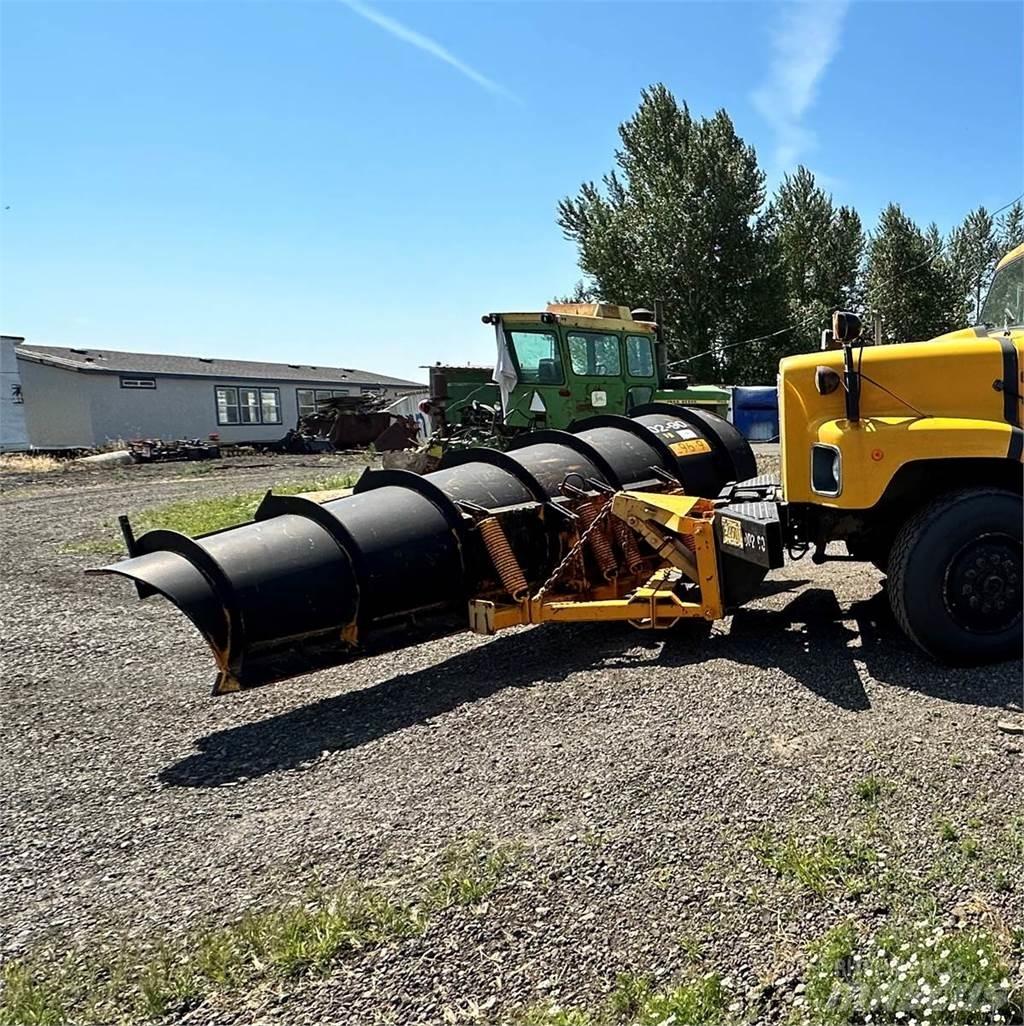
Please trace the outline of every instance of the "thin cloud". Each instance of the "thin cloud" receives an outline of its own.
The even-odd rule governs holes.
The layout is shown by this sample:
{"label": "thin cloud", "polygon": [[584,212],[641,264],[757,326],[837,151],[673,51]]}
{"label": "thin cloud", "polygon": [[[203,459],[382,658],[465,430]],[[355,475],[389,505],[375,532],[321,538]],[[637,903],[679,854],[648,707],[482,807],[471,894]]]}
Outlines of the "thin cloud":
{"label": "thin cloud", "polygon": [[360,16],[392,35],[454,68],[464,76],[490,92],[521,102],[518,97],[505,87],[484,75],[458,58],[436,41],[413,30],[395,19],[381,13],[376,9],[357,0],[339,0],[347,7]]}
{"label": "thin cloud", "polygon": [[754,105],[775,131],[775,166],[779,174],[789,171],[802,155],[816,145],[816,135],[804,125],[804,117],[815,100],[821,78],[838,50],[843,23],[849,5],[847,0],[812,1],[792,3],[782,8],[782,17],[772,39],[772,59],[767,80],[751,94]]}

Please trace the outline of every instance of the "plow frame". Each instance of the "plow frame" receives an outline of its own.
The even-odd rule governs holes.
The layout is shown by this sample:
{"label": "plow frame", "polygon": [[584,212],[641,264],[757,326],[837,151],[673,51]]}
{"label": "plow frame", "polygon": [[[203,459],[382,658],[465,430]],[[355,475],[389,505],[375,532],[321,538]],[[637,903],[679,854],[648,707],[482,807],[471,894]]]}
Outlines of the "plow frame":
{"label": "plow frame", "polygon": [[[714,504],[706,499],[673,492],[667,493],[623,491],[615,493],[610,500],[611,514],[622,521],[653,548],[659,564],[649,571],[624,577],[590,589],[584,597],[546,592],[545,587],[516,603],[479,598],[469,601],[469,628],[476,633],[490,635],[509,627],[550,622],[624,621],[645,629],[666,629],[681,619],[691,618],[715,621],[724,615],[718,551],[714,531]],[[687,582],[697,586],[700,599],[693,601],[678,595],[679,585]]]}

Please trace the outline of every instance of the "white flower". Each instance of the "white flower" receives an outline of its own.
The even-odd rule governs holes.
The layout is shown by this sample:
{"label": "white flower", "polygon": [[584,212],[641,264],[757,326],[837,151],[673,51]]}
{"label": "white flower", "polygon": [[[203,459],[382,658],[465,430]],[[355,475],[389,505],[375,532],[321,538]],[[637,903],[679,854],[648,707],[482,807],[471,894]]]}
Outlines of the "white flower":
{"label": "white flower", "polygon": [[947,947],[940,952],[940,959],[944,960],[948,958],[950,952]]}
{"label": "white flower", "polygon": [[979,963],[981,968],[986,968],[989,964],[988,959],[983,957]]}
{"label": "white flower", "polygon": [[945,985],[949,982],[950,978],[950,973],[942,973],[939,977],[940,984]]}

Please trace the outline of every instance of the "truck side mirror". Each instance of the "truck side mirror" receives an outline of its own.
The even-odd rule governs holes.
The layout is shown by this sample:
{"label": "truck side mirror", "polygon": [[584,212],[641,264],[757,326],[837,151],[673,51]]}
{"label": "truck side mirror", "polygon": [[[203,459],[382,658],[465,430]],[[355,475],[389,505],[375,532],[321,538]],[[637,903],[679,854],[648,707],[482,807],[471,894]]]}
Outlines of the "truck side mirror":
{"label": "truck side mirror", "polygon": [[836,310],[832,316],[832,333],[834,340],[842,343],[853,342],[860,338],[862,331],[862,323],[860,317],[853,312]]}

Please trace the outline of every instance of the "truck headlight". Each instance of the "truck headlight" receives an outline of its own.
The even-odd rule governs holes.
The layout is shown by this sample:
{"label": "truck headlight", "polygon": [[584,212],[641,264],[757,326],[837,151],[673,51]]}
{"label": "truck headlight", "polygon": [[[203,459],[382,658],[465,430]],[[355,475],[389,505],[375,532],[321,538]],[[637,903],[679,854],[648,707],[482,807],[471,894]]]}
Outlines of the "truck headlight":
{"label": "truck headlight", "polygon": [[811,484],[813,491],[819,494],[833,497],[840,494],[842,485],[841,452],[837,447],[819,443],[812,446],[811,463]]}

